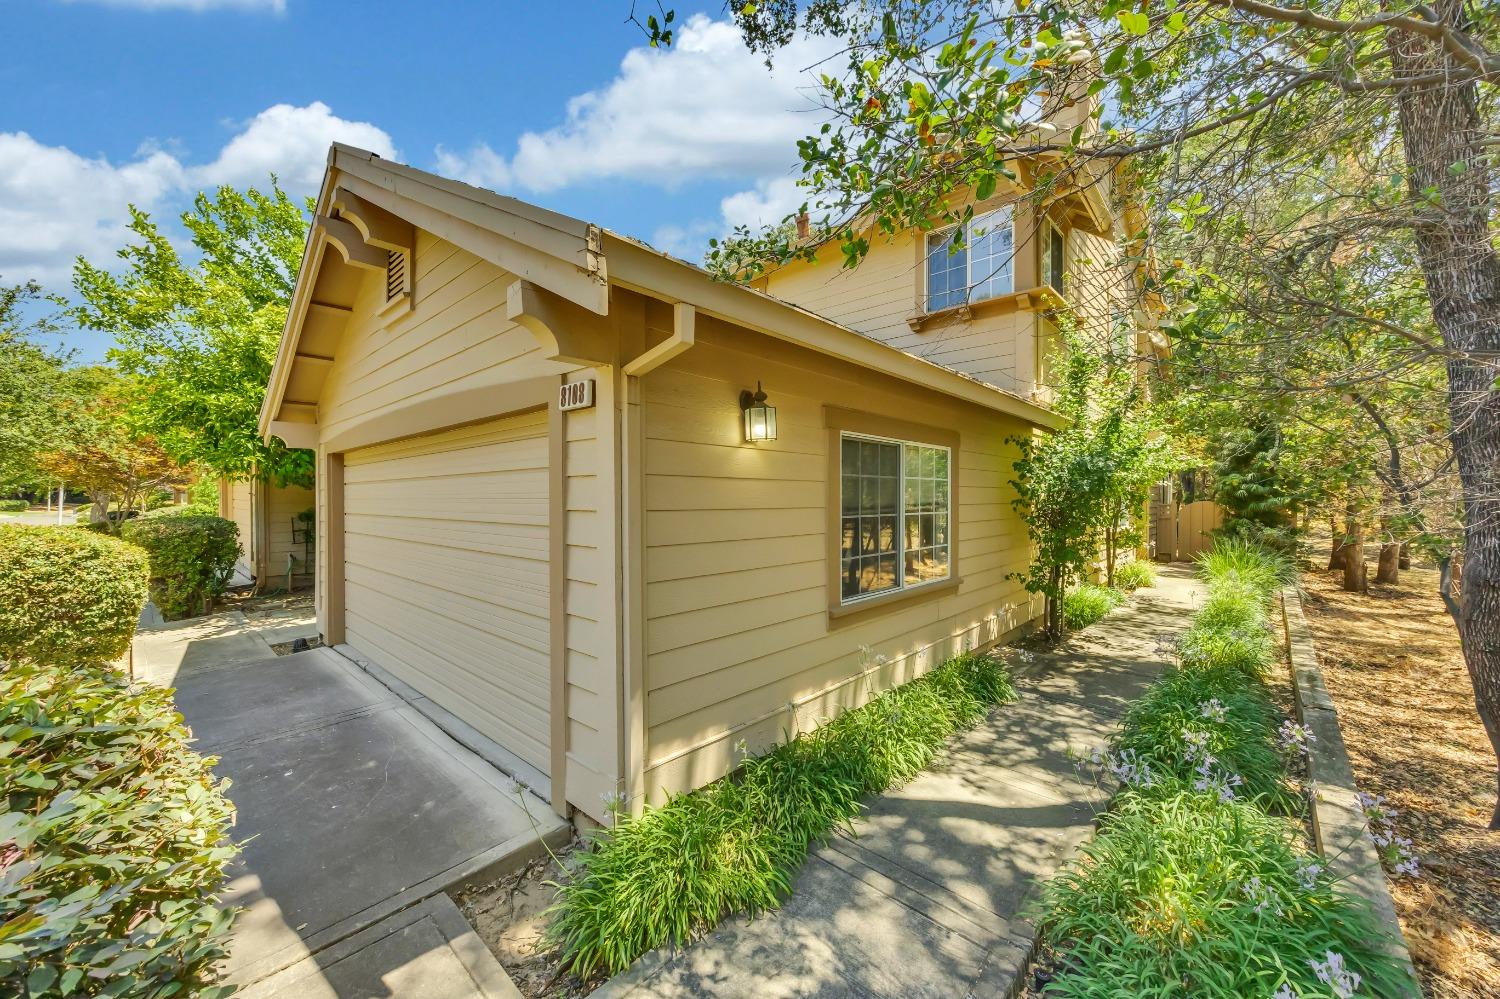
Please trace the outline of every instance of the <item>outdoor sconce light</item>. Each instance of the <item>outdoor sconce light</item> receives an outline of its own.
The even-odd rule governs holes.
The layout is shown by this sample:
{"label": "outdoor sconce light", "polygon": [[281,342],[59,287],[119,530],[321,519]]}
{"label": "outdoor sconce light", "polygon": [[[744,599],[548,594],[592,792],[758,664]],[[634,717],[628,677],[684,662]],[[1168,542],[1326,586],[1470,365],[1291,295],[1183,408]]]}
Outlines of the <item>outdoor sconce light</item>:
{"label": "outdoor sconce light", "polygon": [[766,395],[757,381],[757,389],[753,394],[748,390],[741,391],[740,402],[744,419],[744,438],[747,443],[752,443],[775,440],[777,436],[775,407],[766,405]]}

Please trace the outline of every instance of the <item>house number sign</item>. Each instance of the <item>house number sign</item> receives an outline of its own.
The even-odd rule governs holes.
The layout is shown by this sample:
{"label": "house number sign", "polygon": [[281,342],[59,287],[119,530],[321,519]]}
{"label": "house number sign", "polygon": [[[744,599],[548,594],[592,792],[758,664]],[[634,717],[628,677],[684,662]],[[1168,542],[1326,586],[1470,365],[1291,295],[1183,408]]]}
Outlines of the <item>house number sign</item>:
{"label": "house number sign", "polygon": [[559,409],[565,411],[591,408],[595,403],[595,383],[593,379],[560,385],[559,398]]}

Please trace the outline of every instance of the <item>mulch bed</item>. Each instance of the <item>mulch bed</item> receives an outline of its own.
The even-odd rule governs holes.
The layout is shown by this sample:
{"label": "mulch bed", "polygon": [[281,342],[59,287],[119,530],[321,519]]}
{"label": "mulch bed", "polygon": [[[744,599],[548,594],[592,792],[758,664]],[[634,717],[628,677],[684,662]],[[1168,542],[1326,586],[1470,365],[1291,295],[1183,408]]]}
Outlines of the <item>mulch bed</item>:
{"label": "mulch bed", "polygon": [[1453,625],[1437,595],[1437,572],[1431,569],[1404,570],[1399,585],[1371,585],[1369,595],[1341,591],[1342,574],[1311,570],[1304,574],[1305,606],[1328,688],[1334,697],[1357,780],[1365,792],[1383,795],[1400,813],[1395,821],[1400,833],[1412,839],[1422,866],[1422,876],[1391,881],[1396,907],[1426,994],[1434,999],[1476,999],[1500,995],[1500,832],[1487,831],[1495,793],[1495,759],[1473,704],[1472,688]]}

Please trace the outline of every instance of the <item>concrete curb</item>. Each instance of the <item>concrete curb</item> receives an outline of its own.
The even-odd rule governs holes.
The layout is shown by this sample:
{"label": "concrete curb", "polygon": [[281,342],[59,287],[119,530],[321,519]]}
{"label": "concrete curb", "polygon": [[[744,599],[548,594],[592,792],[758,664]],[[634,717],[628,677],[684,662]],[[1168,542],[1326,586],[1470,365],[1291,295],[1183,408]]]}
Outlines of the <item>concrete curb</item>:
{"label": "concrete curb", "polygon": [[1315,846],[1345,890],[1366,900],[1385,933],[1387,953],[1402,966],[1411,980],[1409,994],[1414,999],[1422,997],[1376,846],[1370,838],[1364,813],[1357,799],[1358,790],[1333,700],[1326,687],[1298,592],[1289,586],[1282,593],[1282,614],[1297,717],[1315,736],[1308,755],[1308,787]]}

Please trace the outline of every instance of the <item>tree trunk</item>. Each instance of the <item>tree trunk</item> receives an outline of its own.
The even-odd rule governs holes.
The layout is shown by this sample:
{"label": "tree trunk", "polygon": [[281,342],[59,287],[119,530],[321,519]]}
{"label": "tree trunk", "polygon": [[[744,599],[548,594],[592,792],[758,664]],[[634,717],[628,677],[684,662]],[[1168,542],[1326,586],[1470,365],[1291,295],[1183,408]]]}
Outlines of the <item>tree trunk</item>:
{"label": "tree trunk", "polygon": [[1400,545],[1398,563],[1399,570],[1409,570],[1411,566],[1410,542],[1404,542]]}
{"label": "tree trunk", "polygon": [[[1477,86],[1460,75],[1457,63],[1436,41],[1392,27],[1386,37],[1396,76],[1409,79],[1437,72],[1446,77],[1440,82],[1402,86],[1396,93],[1411,199],[1420,212],[1413,230],[1436,325],[1446,348],[1451,433],[1463,494],[1465,532],[1459,631],[1466,663],[1473,684],[1478,712],[1500,762],[1500,392],[1493,391],[1500,348],[1500,260],[1491,241],[1493,175],[1484,147],[1478,143],[1487,130],[1478,108]],[[1466,17],[1462,0],[1440,0],[1434,6],[1442,23],[1461,28]],[[1497,802],[1489,827],[1500,830],[1500,768],[1497,764]],[[1426,190],[1436,191],[1436,199],[1423,197]]]}
{"label": "tree trunk", "polygon": [[1328,571],[1342,570],[1345,566],[1344,548],[1345,544],[1345,534],[1339,530],[1336,519],[1331,515],[1329,521],[1332,540],[1331,554],[1328,565]]}
{"label": "tree trunk", "polygon": [[1351,508],[1345,528],[1345,543],[1343,547],[1343,590],[1353,592],[1362,592],[1366,591],[1365,564],[1361,529]]}
{"label": "tree trunk", "polygon": [[1387,542],[1382,544],[1380,551],[1375,582],[1386,584],[1395,584],[1399,582],[1399,564],[1401,544],[1394,542]]}

